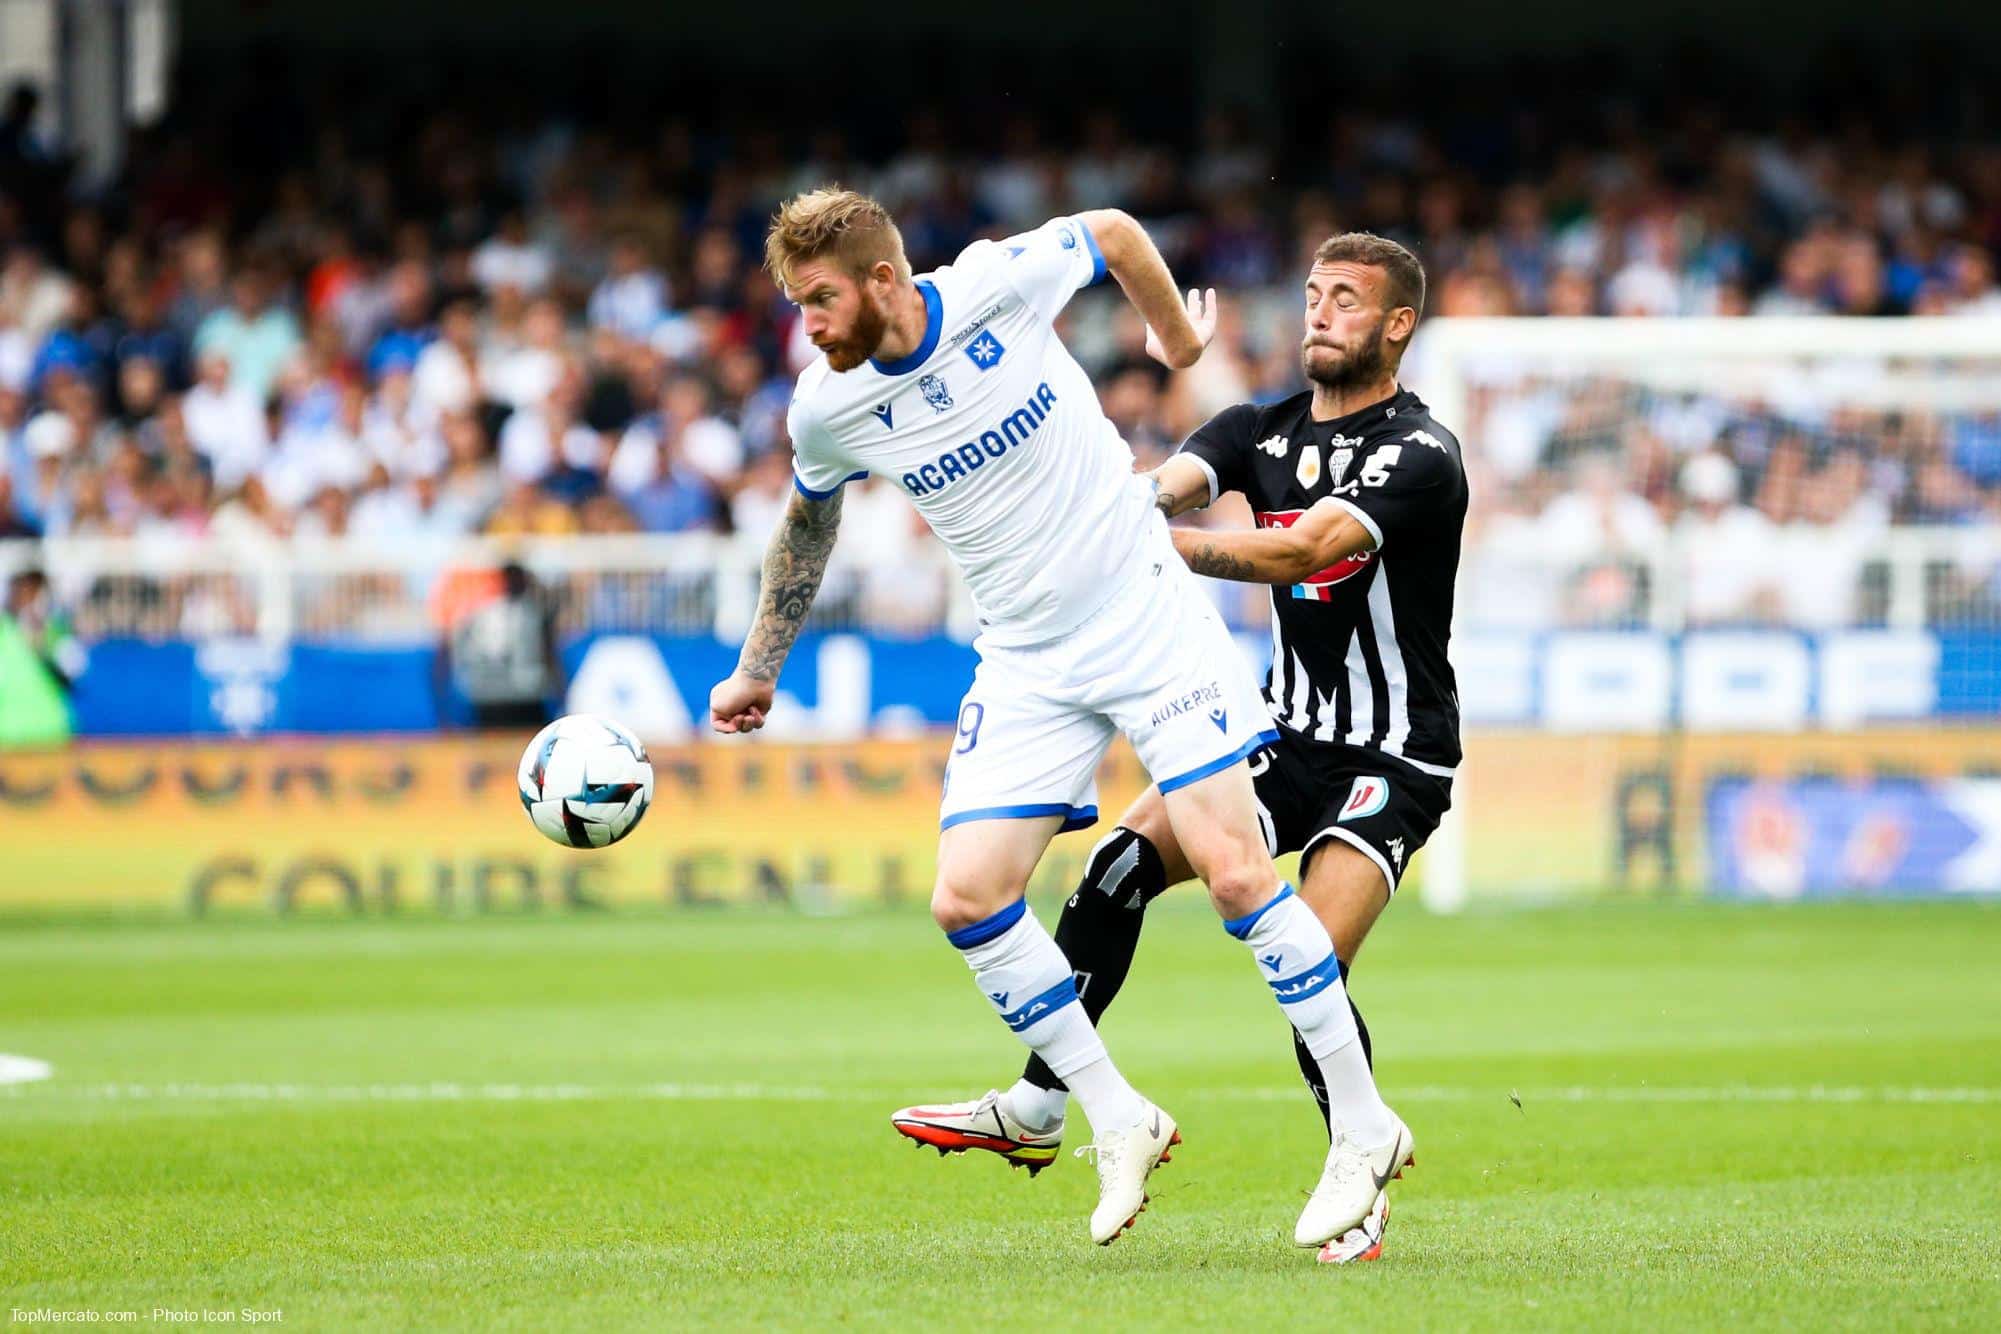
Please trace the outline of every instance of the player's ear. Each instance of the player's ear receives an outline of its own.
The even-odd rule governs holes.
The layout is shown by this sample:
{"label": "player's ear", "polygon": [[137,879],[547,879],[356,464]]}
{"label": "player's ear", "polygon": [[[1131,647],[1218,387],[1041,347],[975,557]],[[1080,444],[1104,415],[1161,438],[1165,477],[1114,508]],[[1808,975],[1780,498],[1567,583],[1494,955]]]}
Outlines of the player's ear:
{"label": "player's ear", "polygon": [[1391,311],[1386,324],[1385,333],[1388,340],[1398,347],[1406,346],[1414,330],[1418,315],[1414,308],[1407,306],[1400,306]]}

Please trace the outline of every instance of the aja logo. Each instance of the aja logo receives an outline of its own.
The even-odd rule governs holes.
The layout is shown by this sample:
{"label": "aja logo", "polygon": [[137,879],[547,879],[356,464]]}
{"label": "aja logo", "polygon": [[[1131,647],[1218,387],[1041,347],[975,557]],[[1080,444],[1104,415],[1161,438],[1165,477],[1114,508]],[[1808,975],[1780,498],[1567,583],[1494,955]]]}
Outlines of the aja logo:
{"label": "aja logo", "polygon": [[934,411],[941,414],[954,406],[954,401],[943,379],[935,373],[927,373],[919,379],[918,386],[927,403],[933,407]]}
{"label": "aja logo", "polygon": [[1005,348],[990,330],[984,330],[963,349],[966,356],[983,372],[998,365],[1005,353]]}
{"label": "aja logo", "polygon": [[1355,779],[1348,797],[1336,822],[1345,822],[1374,815],[1383,810],[1387,802],[1389,787],[1386,779],[1379,776],[1362,776]]}

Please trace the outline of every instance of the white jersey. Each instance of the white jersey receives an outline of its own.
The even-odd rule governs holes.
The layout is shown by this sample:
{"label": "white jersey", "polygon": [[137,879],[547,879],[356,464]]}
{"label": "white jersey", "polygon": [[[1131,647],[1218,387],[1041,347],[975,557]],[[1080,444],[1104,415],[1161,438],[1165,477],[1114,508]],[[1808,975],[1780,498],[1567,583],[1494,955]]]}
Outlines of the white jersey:
{"label": "white jersey", "polygon": [[1158,523],[1151,484],[1134,474],[1132,453],[1102,411],[1090,380],[1054,333],[1052,322],[1074,292],[1105,276],[1105,263],[1087,226],[1065,217],[1003,242],[979,241],[966,248],[951,265],[915,279],[929,313],[923,341],[908,357],[834,374],[823,357],[800,374],[788,418],[798,490],[822,500],[847,481],[873,473],[899,483],[952,555],[967,580],[979,613],[983,644],[1034,645],[1069,633],[1114,595],[1140,566],[1150,524]]}

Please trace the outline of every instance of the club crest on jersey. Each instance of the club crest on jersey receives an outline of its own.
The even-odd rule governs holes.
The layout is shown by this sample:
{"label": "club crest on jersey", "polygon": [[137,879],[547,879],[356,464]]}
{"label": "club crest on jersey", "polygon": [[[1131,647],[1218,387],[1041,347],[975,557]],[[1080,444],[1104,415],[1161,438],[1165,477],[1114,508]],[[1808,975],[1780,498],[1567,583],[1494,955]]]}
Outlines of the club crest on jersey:
{"label": "club crest on jersey", "polygon": [[1389,786],[1385,778],[1378,776],[1361,776],[1354,780],[1349,796],[1343,804],[1337,823],[1364,818],[1378,813],[1383,810],[1387,802]]}
{"label": "club crest on jersey", "polygon": [[886,430],[893,430],[892,413],[892,403],[886,402],[871,407],[871,412],[882,424]]}
{"label": "club crest on jersey", "polygon": [[943,379],[935,373],[928,373],[919,378],[918,386],[927,403],[938,413],[943,413],[954,406],[954,401]]}
{"label": "club crest on jersey", "polygon": [[1320,450],[1312,444],[1302,446],[1296,470],[1296,478],[1301,487],[1311,489],[1321,478],[1321,457]]}
{"label": "club crest on jersey", "polygon": [[1005,352],[1005,348],[990,330],[985,330],[971,341],[964,350],[967,357],[983,372],[999,364]]}
{"label": "club crest on jersey", "polygon": [[1337,484],[1343,480],[1355,454],[1355,449],[1343,447],[1332,450],[1330,454],[1328,471],[1332,481]]}

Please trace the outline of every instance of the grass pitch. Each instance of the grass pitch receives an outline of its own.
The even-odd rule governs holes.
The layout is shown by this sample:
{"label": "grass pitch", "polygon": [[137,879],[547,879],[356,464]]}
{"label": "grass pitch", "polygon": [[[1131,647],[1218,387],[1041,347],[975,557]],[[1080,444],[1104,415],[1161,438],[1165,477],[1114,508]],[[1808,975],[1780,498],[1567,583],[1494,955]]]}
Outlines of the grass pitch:
{"label": "grass pitch", "polygon": [[885,1121],[903,1101],[975,1094],[1014,1077],[1021,1054],[928,921],[916,914],[813,921],[757,914],[526,920],[19,925],[0,929],[0,1051],[53,1063],[48,1081],[0,1086],[0,1294],[10,1312],[89,1311],[155,1325],[282,1312],[282,1327],[975,1326],[989,1328],[1327,1327],[2001,1327],[2001,910],[1969,904],[1799,906],[1626,905],[1434,919],[1400,903],[1365,952],[1355,989],[1374,1029],[1384,1090],[1419,1136],[1418,1168],[1398,1186],[1384,1261],[1332,1271],[1285,1243],[1325,1146],[1278,1017],[1244,954],[1193,899],[1156,909],[1133,980],[1105,1030],[1122,1068],[1179,1118],[1186,1136],[1137,1229],[1105,1251],[1087,1243],[1093,1173],[1067,1155],[1035,1181],[990,1159],[914,1152]]}

